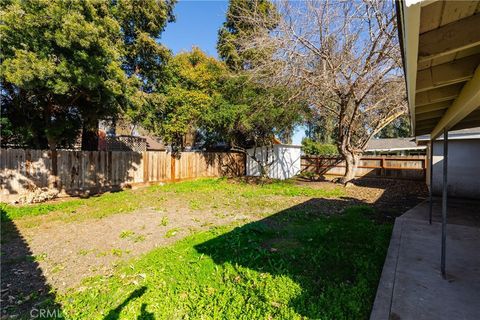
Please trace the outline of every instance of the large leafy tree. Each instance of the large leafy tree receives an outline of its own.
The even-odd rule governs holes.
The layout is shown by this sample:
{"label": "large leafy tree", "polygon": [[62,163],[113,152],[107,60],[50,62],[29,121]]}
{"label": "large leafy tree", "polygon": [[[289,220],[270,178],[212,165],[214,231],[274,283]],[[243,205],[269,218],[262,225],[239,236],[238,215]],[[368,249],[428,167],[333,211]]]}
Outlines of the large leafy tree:
{"label": "large leafy tree", "polygon": [[148,104],[142,111],[142,126],[159,135],[167,143],[171,144],[174,149],[182,150],[187,146],[192,146],[195,140],[195,135],[200,129],[201,118],[212,106],[212,102],[218,99],[222,79],[226,76],[227,69],[223,63],[207,55],[197,48],[193,48],[191,52],[180,53],[171,59],[167,68],[167,72],[170,76],[169,80],[165,87],[163,94],[157,96],[159,102]]}
{"label": "large leafy tree", "polygon": [[[119,48],[121,54],[122,68],[128,77],[130,89],[128,96],[128,104],[124,109],[127,118],[135,124],[139,123],[144,113],[144,109],[154,108],[163,103],[161,93],[167,81],[166,65],[171,56],[170,50],[157,41],[164,29],[167,23],[174,21],[173,8],[177,0],[119,0],[108,2],[109,8],[113,18],[117,21],[120,26],[122,44]],[[84,144],[90,149],[95,149],[98,144],[98,118],[95,113],[90,113],[84,124],[83,137],[88,137]],[[115,113],[111,118],[114,124],[118,117]]]}
{"label": "large leafy tree", "polygon": [[2,22],[0,39],[1,51],[2,110],[9,119],[23,134],[26,144],[34,140],[34,146],[45,147],[46,142],[50,149],[55,149],[59,144],[66,143],[65,138],[74,138],[77,132],[80,116],[84,122],[92,113],[97,117],[115,114],[125,102],[128,84],[128,80],[121,67],[121,58],[118,48],[121,47],[120,26],[111,16],[106,2],[54,0],[50,1],[3,1],[0,14]]}
{"label": "large leafy tree", "polygon": [[167,65],[172,55],[169,49],[158,41],[167,23],[174,21],[173,8],[177,0],[147,0],[143,1],[133,0],[120,0],[113,8],[114,15],[121,25],[124,50],[122,67],[130,78],[138,80],[138,90],[132,98],[130,106],[127,111],[126,116],[134,125],[142,122],[143,118],[150,110],[159,108],[164,103],[163,94],[170,80],[170,76],[167,69]]}
{"label": "large leafy tree", "polygon": [[256,83],[249,81],[245,75],[235,75],[229,77],[220,88],[220,94],[203,116],[202,124],[207,137],[212,137],[211,141],[215,141],[215,138],[227,142],[233,150],[245,152],[247,148],[254,148],[253,153],[249,155],[258,163],[262,175],[268,176],[271,163],[269,157],[257,156],[257,148],[262,147],[265,153],[272,152],[272,148],[277,137],[284,137],[289,135],[295,126],[301,122],[308,106],[301,101],[290,99],[291,93],[289,89],[284,87],[266,88]]}
{"label": "large leafy tree", "polygon": [[177,0],[119,0],[113,8],[114,14],[120,24],[122,31],[122,36],[125,47],[125,54],[123,58],[123,68],[129,76],[135,75],[142,80],[141,89],[146,92],[151,92],[161,85],[165,75],[164,70],[166,63],[171,55],[169,49],[157,41],[167,24],[174,21],[173,8]]}
{"label": "large leafy tree", "polygon": [[134,119],[142,108],[162,101],[156,92],[165,82],[163,78],[165,65],[170,53],[156,41],[167,22],[173,20],[172,9],[175,1],[148,0],[144,1],[127,0],[111,1],[65,1],[61,0],[43,1],[11,1],[1,2],[1,17],[2,23],[0,31],[1,59],[2,128],[12,127],[11,134],[1,143],[12,143],[42,148],[47,146],[54,150],[57,146],[73,144],[82,126],[82,149],[96,150],[98,145],[98,119],[115,119],[120,111],[128,113]]}

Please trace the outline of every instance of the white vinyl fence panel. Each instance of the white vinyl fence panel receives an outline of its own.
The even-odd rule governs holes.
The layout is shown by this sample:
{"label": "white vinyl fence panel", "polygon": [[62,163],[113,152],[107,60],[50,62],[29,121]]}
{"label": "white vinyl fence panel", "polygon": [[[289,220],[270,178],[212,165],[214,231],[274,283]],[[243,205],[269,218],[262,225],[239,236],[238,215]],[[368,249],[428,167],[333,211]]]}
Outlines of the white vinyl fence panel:
{"label": "white vinyl fence panel", "polygon": [[301,146],[293,145],[287,145],[279,144],[277,145],[273,145],[273,149],[268,147],[263,147],[248,149],[247,152],[248,154],[246,162],[246,172],[248,176],[260,176],[261,172],[259,163],[253,159],[254,151],[257,158],[264,163],[272,163],[269,173],[269,177],[273,179],[280,179],[282,180],[291,178],[300,173],[301,167]]}

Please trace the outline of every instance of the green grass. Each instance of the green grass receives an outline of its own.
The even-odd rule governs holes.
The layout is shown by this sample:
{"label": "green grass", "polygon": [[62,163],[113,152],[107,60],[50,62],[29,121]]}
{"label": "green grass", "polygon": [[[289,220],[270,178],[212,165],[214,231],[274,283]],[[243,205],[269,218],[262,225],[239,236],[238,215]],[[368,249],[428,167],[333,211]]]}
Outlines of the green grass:
{"label": "green grass", "polygon": [[165,238],[170,238],[175,236],[181,229],[179,228],[175,228],[168,230],[165,234]]}
{"label": "green grass", "polygon": [[373,209],[365,207],[350,207],[344,214],[330,217],[306,210],[304,206],[297,206],[277,213],[260,221],[238,226],[220,227],[192,235],[168,247],[157,249],[136,260],[132,260],[117,268],[113,276],[92,278],[84,282],[81,290],[57,296],[57,300],[62,304],[64,313],[68,319],[170,319],[299,319],[303,317],[318,319],[365,319],[369,316],[391,231],[391,225],[376,224],[371,218]]}
{"label": "green grass", "polygon": [[162,217],[159,225],[163,226],[167,226],[169,222],[168,217],[164,216],[165,217]]}
{"label": "green grass", "polygon": [[48,204],[29,205],[21,206],[15,206],[9,205],[2,203],[0,205],[0,210],[6,213],[7,217],[12,220],[20,218],[26,216],[35,216],[47,214],[54,211],[66,211],[70,210],[74,211],[81,203],[83,201],[77,199],[64,202]]}
{"label": "green grass", "polygon": [[322,189],[316,189],[295,184],[293,180],[279,181],[275,181],[261,185],[250,184],[245,182],[231,183],[227,180],[223,179],[199,179],[196,180],[172,184],[167,184],[163,186],[151,187],[154,189],[159,189],[176,193],[186,193],[199,192],[209,194],[213,192],[218,192],[230,195],[238,195],[246,198],[277,195],[275,196],[287,196],[291,197],[296,196],[323,197],[336,197],[345,195],[344,189],[340,187],[328,190]]}
{"label": "green grass", "polygon": [[[51,203],[19,206],[0,204],[0,210],[2,214],[2,219],[17,220],[24,218],[30,218],[38,216],[49,215],[52,220],[76,221],[85,219],[100,218],[115,214],[132,212],[139,209],[147,207],[157,209],[168,200],[177,200],[187,203],[187,207],[191,210],[216,209],[220,210],[226,207],[238,208],[243,207],[253,208],[258,207],[278,206],[278,200],[271,197],[298,197],[298,196],[327,198],[345,196],[345,190],[339,187],[328,190],[310,188],[305,186],[296,185],[291,181],[279,181],[262,185],[255,185],[244,183],[232,183],[225,179],[200,179],[196,180],[168,184],[161,186],[152,186],[135,190],[126,190],[118,192],[104,194],[86,199],[74,199]],[[31,226],[37,225],[38,220],[32,220]]]}
{"label": "green grass", "polygon": [[135,242],[141,242],[145,240],[145,236],[136,234],[136,233],[130,230],[125,230],[121,232],[119,237],[122,239],[126,239]]}
{"label": "green grass", "polygon": [[74,199],[57,202],[19,206],[15,206],[4,204],[0,204],[0,210],[5,213],[8,219],[13,220],[17,220],[21,218],[44,215],[51,213],[61,213],[70,220],[79,220],[75,218],[100,218],[119,213],[131,212],[143,206],[146,200],[150,206],[163,202],[166,198],[158,197],[154,197],[148,194],[148,188],[142,190],[128,190],[117,192],[104,194],[86,199]]}
{"label": "green grass", "polygon": [[119,237],[122,239],[128,238],[133,236],[134,234],[134,232],[130,230],[125,230],[121,232]]}

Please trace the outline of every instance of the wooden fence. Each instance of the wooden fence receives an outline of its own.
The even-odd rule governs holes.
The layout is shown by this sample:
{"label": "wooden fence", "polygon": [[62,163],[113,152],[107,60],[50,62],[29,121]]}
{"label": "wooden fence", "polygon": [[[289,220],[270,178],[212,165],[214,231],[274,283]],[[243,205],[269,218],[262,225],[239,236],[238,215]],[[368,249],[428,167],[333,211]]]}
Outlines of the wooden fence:
{"label": "wooden fence", "polygon": [[183,152],[177,156],[164,152],[145,152],[141,153],[116,151],[54,151],[11,149],[0,149],[0,194],[3,201],[9,201],[36,188],[55,188],[66,194],[79,194],[88,190],[92,192],[102,192],[110,189],[134,185],[161,182],[184,180],[202,177],[236,176],[245,174],[245,156],[240,153]]}
{"label": "wooden fence", "polygon": [[[426,172],[426,156],[421,155],[417,156],[362,156],[361,160],[356,172],[356,177],[375,177],[420,180],[425,180]],[[320,176],[325,175],[330,175],[343,176],[345,169],[345,163],[341,157],[311,156],[302,156],[301,163],[301,168],[302,172],[310,172]]]}

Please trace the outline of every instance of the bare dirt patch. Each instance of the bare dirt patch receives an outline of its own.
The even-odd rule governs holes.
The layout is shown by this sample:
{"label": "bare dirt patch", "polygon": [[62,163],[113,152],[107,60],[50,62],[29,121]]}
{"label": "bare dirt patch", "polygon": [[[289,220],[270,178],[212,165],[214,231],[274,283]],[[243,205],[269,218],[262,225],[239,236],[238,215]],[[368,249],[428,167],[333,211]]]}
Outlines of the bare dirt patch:
{"label": "bare dirt patch", "polygon": [[[427,187],[423,181],[396,180],[392,179],[372,179],[367,178],[355,180],[351,186],[345,188],[348,197],[362,203],[372,205],[386,218],[394,218],[402,214],[409,209],[426,199],[428,195],[428,191]],[[327,190],[339,185],[328,181],[312,181],[300,180],[295,183],[309,186],[313,188],[318,188]]]}
{"label": "bare dirt patch", "polygon": [[28,243],[33,256],[39,257],[38,263],[50,285],[60,292],[68,288],[77,285],[86,277],[109,273],[112,268],[121,261],[143,254],[157,247],[167,245],[194,232],[207,229],[212,226],[247,219],[244,215],[230,214],[218,215],[211,211],[191,210],[187,207],[173,203],[167,203],[164,211],[158,211],[151,209],[143,209],[135,212],[114,215],[101,219],[72,222],[55,221],[35,227],[26,228],[22,224],[23,220],[15,223],[23,237]]}

